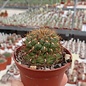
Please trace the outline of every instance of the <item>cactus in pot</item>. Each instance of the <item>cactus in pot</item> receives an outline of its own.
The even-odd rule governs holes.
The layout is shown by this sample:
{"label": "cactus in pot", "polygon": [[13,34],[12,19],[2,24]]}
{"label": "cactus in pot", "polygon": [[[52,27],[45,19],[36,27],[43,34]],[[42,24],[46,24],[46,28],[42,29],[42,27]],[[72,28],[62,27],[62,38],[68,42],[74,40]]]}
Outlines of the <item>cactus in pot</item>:
{"label": "cactus in pot", "polygon": [[19,55],[21,56],[18,56],[17,61],[21,61],[21,64],[24,64],[28,66],[28,67],[35,66],[38,68],[42,67],[47,68],[47,67],[51,68],[51,67],[56,65],[60,63],[61,61],[65,61],[66,62],[64,59],[63,55],[64,56],[63,52],[64,53],[62,45],[60,43],[60,37],[55,33],[56,32],[49,29],[41,29],[37,30],[39,29],[32,31],[29,35],[28,33],[25,41],[24,42],[25,47],[24,45],[23,49],[23,51],[22,49],[20,53],[19,51]]}
{"label": "cactus in pot", "polygon": [[7,61],[7,65],[10,65],[12,60],[11,61],[12,57],[12,53],[8,52],[4,52],[3,55],[4,57]]}
{"label": "cactus in pot", "polygon": [[7,65],[7,60],[6,59],[1,56],[3,55],[0,55],[0,71],[3,70],[5,70]]}
{"label": "cactus in pot", "polygon": [[[44,86],[60,86],[60,85],[62,78],[63,75],[66,69],[70,64],[71,60],[71,55],[68,51],[67,49],[67,53],[60,43],[60,38],[56,33],[56,32],[50,29],[46,28],[42,29],[38,29],[34,30],[28,34],[27,35],[25,40],[23,44],[23,46],[19,47],[16,51],[14,55],[14,59],[16,63],[16,64],[20,70],[21,78],[22,76],[22,81],[24,84],[26,86],[30,85],[31,86],[37,86],[35,85]],[[65,53],[70,54],[69,57],[68,56],[65,60],[65,54],[67,54]],[[49,84],[45,79],[47,78],[49,82]],[[31,79],[32,78],[34,78],[35,76],[35,80]],[[44,82],[43,85],[40,83]],[[55,77],[59,77],[60,78],[55,78]],[[27,77],[24,76],[29,76]],[[30,76],[31,78],[29,78]],[[63,66],[65,67],[62,67]],[[50,72],[51,71],[53,72]],[[54,77],[51,77],[52,76]],[[52,80],[54,81],[51,81]],[[52,82],[54,83],[51,83]]]}

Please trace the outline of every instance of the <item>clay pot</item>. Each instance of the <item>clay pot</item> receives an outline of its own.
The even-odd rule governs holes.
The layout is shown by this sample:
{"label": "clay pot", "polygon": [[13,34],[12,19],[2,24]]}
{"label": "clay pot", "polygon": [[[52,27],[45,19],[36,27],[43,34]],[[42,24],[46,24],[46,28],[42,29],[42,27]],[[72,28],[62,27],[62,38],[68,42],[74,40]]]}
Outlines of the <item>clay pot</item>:
{"label": "clay pot", "polygon": [[71,0],[67,0],[67,4],[66,2],[65,6],[73,6],[74,4]]}
{"label": "clay pot", "polygon": [[73,73],[69,75],[68,76],[68,83],[71,84],[76,84],[77,80],[77,71],[75,70],[73,70]]}
{"label": "clay pot", "polygon": [[61,0],[61,4],[64,4],[66,2],[62,1]]}
{"label": "clay pot", "polygon": [[[83,73],[79,74],[78,75],[78,80],[82,81],[86,81],[86,75]],[[84,75],[84,76],[83,77],[83,75]]]}
{"label": "clay pot", "polygon": [[5,70],[7,65],[7,60],[3,58],[0,58],[0,60],[3,60],[3,62],[0,62],[0,71],[3,70]]}
{"label": "clay pot", "polygon": [[73,28],[74,30],[78,30],[78,28]]}
{"label": "clay pot", "polygon": [[[64,74],[66,70],[70,65],[70,63],[65,64],[65,65],[60,68],[49,70],[41,70],[31,69],[22,64],[20,64],[16,61],[16,57],[21,48],[20,46],[15,52],[14,55],[14,60],[16,64],[20,71],[21,81],[23,82],[24,86],[60,86],[62,82],[61,83]],[[69,51],[65,49],[66,53],[71,55]]]}
{"label": "clay pot", "polygon": [[49,26],[44,26],[45,28],[49,28]]}
{"label": "clay pot", "polygon": [[7,65],[10,65],[11,64],[12,54],[9,56],[4,56],[3,54],[4,57],[7,61]]}
{"label": "clay pot", "polygon": [[58,27],[54,27],[54,29],[60,29]]}
{"label": "clay pot", "polygon": [[7,17],[8,15],[7,11],[5,11],[3,15],[3,17]]}
{"label": "clay pot", "polygon": [[11,57],[7,57],[6,59],[7,61],[7,65],[10,65],[11,63]]}
{"label": "clay pot", "polygon": [[11,45],[6,47],[9,49],[12,49],[12,46]]}
{"label": "clay pot", "polygon": [[5,50],[5,47],[0,47],[1,50]]}
{"label": "clay pot", "polygon": [[71,84],[76,84],[76,82],[69,81],[68,83]]}
{"label": "clay pot", "polygon": [[83,22],[83,24],[86,24],[86,22]]}

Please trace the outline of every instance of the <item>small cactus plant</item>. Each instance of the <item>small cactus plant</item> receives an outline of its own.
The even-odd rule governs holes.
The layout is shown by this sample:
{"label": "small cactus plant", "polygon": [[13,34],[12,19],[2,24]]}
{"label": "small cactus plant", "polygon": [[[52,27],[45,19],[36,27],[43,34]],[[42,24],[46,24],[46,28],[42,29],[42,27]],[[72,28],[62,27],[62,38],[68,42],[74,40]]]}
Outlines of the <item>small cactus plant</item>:
{"label": "small cactus plant", "polygon": [[4,55],[2,56],[7,57],[11,57],[12,54],[8,52],[6,52],[2,54]]}
{"label": "small cactus plant", "polygon": [[0,59],[0,63],[3,63],[5,61],[2,59]]}
{"label": "small cactus plant", "polygon": [[45,28],[43,29],[38,29],[34,30],[31,32],[27,34],[26,39],[24,42],[24,46],[23,49],[20,50],[16,59],[16,60],[20,62],[21,60],[21,64],[24,63],[22,64],[28,65],[28,67],[34,66],[39,67],[45,67],[43,68],[49,67],[51,68],[52,66],[58,64],[62,61],[63,61],[63,54],[64,50],[63,52],[64,48],[61,46],[60,41],[60,36],[57,35],[56,32],[50,29]]}
{"label": "small cactus plant", "polygon": [[6,59],[2,57],[4,56],[0,55],[0,64],[4,63],[5,61],[6,63]]}

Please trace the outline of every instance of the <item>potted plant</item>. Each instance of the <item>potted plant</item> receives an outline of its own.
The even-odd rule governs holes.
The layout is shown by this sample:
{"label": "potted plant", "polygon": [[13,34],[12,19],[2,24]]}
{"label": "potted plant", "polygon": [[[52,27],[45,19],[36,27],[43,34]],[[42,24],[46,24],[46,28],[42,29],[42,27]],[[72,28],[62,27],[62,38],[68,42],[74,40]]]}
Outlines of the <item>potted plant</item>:
{"label": "potted plant", "polygon": [[[69,51],[61,46],[60,42],[60,38],[56,33],[56,32],[50,29],[46,28],[41,28],[43,29],[36,29],[31,32],[28,34],[27,35],[23,45],[21,47],[17,48],[15,52],[14,53],[14,60],[20,71],[21,79],[24,84],[24,86],[60,86],[62,78],[63,78],[64,73],[69,66],[70,66],[71,60],[71,55]],[[65,58],[65,54],[69,54],[69,57]]]}
{"label": "potted plant", "polygon": [[12,49],[12,43],[8,42],[6,46],[8,50],[9,49]]}
{"label": "potted plant", "polygon": [[7,65],[7,60],[6,59],[1,57],[0,60],[0,71],[3,70],[5,70]]}
{"label": "potted plant", "polygon": [[73,6],[74,4],[74,2],[70,0],[66,0],[68,1],[65,3],[65,6]]}
{"label": "potted plant", "polygon": [[64,4],[65,3],[64,0],[61,0],[61,4]]}
{"label": "potted plant", "polygon": [[7,61],[7,65],[10,65],[11,63],[12,53],[6,52],[4,52],[3,55],[6,59]]}

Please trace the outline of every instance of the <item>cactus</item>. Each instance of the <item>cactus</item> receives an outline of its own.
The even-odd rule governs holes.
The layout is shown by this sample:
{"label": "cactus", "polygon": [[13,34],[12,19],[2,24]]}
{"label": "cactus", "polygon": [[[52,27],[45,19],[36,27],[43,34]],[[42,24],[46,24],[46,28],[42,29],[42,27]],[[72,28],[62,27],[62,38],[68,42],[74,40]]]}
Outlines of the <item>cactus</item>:
{"label": "cactus", "polygon": [[11,57],[12,54],[8,52],[4,52],[3,55],[5,57]]}
{"label": "cactus", "polygon": [[3,55],[0,55],[0,63],[6,62],[6,59],[2,57],[1,56]]}
{"label": "cactus", "polygon": [[41,28],[43,29],[38,29],[34,30],[28,34],[27,33],[26,40],[24,42],[24,46],[22,50],[21,48],[21,53],[19,50],[20,54],[18,53],[17,59],[15,60],[20,61],[21,59],[21,63],[26,64],[30,67],[30,66],[45,67],[50,67],[56,64],[59,64],[63,59],[63,48],[60,43],[60,39],[61,37],[56,34],[56,32],[50,29],[44,28],[45,29]]}
{"label": "cactus", "polygon": [[5,61],[2,59],[0,59],[0,63],[3,63]]}

